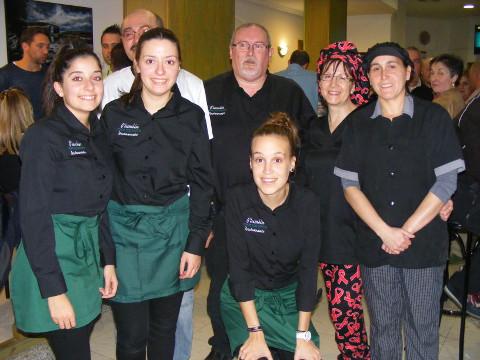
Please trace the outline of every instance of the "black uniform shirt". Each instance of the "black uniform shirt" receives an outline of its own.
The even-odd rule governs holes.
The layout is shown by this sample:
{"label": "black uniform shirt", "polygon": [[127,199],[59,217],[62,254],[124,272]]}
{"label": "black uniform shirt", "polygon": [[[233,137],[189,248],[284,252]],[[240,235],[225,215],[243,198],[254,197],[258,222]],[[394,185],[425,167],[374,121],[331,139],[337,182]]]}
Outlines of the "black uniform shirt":
{"label": "black uniform shirt", "polygon": [[320,253],[320,261],[333,264],[356,264],[357,260],[355,256],[354,245],[356,237],[355,228],[356,217],[350,206],[346,201],[340,179],[333,174],[336,159],[340,151],[343,135],[347,120],[342,121],[332,134],[329,129],[328,116],[324,117],[312,122],[306,136],[306,144],[302,149],[300,163],[297,170],[296,182],[308,187],[316,193],[320,200],[320,216],[322,227],[322,247]]}
{"label": "black uniform shirt", "polygon": [[318,254],[320,247],[320,224],[318,220],[319,200],[310,190],[290,184],[289,194],[284,203],[273,211],[263,204],[254,183],[234,187],[227,192],[226,214],[227,238],[227,246],[229,257],[230,284],[234,297],[241,302],[253,300],[255,288],[267,290],[278,289],[298,281],[296,294],[298,311],[312,311],[316,304],[317,277],[318,271]]}
{"label": "black uniform shirt", "polygon": [[269,114],[276,111],[283,111],[290,115],[301,129],[306,129],[311,121],[317,117],[312,108],[302,89],[292,80],[269,74],[262,88],[251,97],[238,85],[233,72],[227,72],[205,82],[205,88],[212,126],[213,137],[212,144],[213,166],[215,171],[216,195],[220,205],[224,203],[225,192],[230,186],[243,183],[248,183],[252,181],[249,163],[250,146],[252,134],[266,119]]}
{"label": "black uniform shirt", "polygon": [[458,133],[462,147],[466,165],[466,169],[465,174],[479,182],[480,182],[480,95],[471,100],[464,110],[460,112],[457,118],[458,128]]}
{"label": "black uniform shirt", "polygon": [[111,193],[112,177],[106,161],[93,141],[98,123],[96,115],[90,115],[91,131],[84,127],[63,104],[58,106],[50,117],[36,123],[28,129],[22,140],[20,151],[22,163],[20,186],[20,218],[24,247],[33,271],[37,279],[42,297],[48,297],[64,293],[67,289],[55,252],[55,240],[51,214],[67,214],[83,216],[94,216],[102,213],[100,231],[100,246],[105,264],[115,264],[115,249],[111,240],[105,208]]}
{"label": "black uniform shirt", "polygon": [[[342,178],[359,181],[361,189],[384,221],[390,226],[401,227],[415,211],[435,182],[437,176],[463,168],[462,153],[455,134],[453,123],[448,114],[442,107],[415,97],[406,96],[404,113],[392,121],[382,116],[375,101],[350,114],[344,136],[342,148],[336,163],[335,173]],[[357,255],[361,264],[372,266],[392,265],[397,267],[412,268],[439,266],[446,262],[448,249],[448,236],[445,222],[438,216],[416,234],[411,246],[399,255],[390,255],[381,249],[381,239],[362,221],[358,221]]]}
{"label": "black uniform shirt", "polygon": [[190,211],[189,224],[190,232],[185,251],[199,255],[203,253],[204,245],[211,227],[209,217],[210,203],[213,192],[213,179],[211,167],[210,147],[203,110],[182,97],[175,85],[173,96],[164,108],[152,115],[145,109],[140,93],[136,94],[132,104],[126,106],[121,98],[107,104],[102,114],[104,141],[112,157],[114,176],[112,199],[124,205],[168,206],[190,191]]}

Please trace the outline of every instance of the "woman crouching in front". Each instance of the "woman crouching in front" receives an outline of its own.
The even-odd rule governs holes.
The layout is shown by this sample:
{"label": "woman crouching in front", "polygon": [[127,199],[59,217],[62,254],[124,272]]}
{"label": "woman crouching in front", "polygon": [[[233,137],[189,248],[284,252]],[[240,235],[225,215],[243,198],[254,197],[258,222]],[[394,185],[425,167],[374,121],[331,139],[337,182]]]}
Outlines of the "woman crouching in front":
{"label": "woman crouching in front", "polygon": [[222,315],[233,353],[239,348],[239,359],[249,360],[265,357],[269,359],[320,359],[318,335],[311,322],[311,314],[317,302],[316,294],[318,269],[317,264],[320,245],[319,202],[314,193],[289,182],[289,174],[295,170],[295,153],[299,145],[297,129],[285,113],[274,113],[254,133],[251,145],[250,162],[254,183],[233,187],[227,195],[226,209],[227,245],[229,260],[229,279],[224,284],[221,295],[221,305]]}

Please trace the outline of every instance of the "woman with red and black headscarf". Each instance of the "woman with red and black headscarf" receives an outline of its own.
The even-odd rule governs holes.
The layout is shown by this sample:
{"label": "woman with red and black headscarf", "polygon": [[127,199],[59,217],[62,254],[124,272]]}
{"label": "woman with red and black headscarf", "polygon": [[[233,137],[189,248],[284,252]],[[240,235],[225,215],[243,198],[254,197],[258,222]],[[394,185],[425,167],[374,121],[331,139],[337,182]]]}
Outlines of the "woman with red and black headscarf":
{"label": "woman with red and black headscarf", "polygon": [[368,102],[369,90],[369,81],[362,68],[362,61],[354,44],[347,41],[332,43],[321,51],[317,66],[320,97],[329,110],[326,115],[313,122],[307,134],[307,142],[302,151],[298,181],[310,188],[320,197],[321,203],[322,246],[319,259],[325,282],[330,316],[336,332],[336,340],[340,354],[338,359],[370,359],[370,355],[361,300],[362,296],[362,282],[358,263],[354,253],[355,231],[355,215],[345,199],[340,179],[333,175],[334,165],[342,144],[343,133],[348,120],[347,116],[359,106]]}

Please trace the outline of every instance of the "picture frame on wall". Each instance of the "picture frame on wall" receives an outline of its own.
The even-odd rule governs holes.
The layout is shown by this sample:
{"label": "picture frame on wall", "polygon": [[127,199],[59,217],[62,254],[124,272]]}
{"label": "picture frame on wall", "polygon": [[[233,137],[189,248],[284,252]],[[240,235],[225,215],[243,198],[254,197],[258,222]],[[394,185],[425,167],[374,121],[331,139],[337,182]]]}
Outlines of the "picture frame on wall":
{"label": "picture frame on wall", "polygon": [[50,2],[29,0],[4,0],[5,11],[7,52],[8,62],[19,60],[22,56],[22,51],[19,42],[20,34],[25,28],[34,26],[44,28],[49,35],[51,44],[47,62],[50,62],[63,44],[78,40],[83,42],[93,48],[93,15],[92,8]]}

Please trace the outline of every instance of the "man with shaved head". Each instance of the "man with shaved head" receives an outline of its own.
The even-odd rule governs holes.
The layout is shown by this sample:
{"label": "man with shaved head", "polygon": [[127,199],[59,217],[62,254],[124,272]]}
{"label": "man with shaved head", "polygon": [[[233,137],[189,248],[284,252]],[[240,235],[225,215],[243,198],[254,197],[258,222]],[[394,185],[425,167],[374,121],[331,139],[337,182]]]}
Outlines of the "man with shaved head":
{"label": "man with shaved head", "polygon": [[[147,9],[137,9],[128,14],[124,19],[121,25],[122,44],[129,59],[133,62],[135,57],[135,52],[138,41],[141,35],[152,28],[163,27],[163,23],[162,18]],[[185,292],[183,298],[176,329],[174,360],[184,360],[190,358],[193,333],[192,319],[193,315],[193,289]],[[201,79],[185,70],[181,69],[178,75],[176,84],[181,94],[181,96],[200,106],[205,113],[205,119],[210,139],[212,137],[211,132],[210,118],[208,111],[203,83]],[[104,86],[104,95],[102,103],[102,108],[109,102],[118,98],[122,95],[129,92],[135,77],[134,66],[129,66],[113,73],[105,79]],[[136,339],[127,339],[126,343],[131,344],[132,351],[137,347],[145,348],[145,346],[136,343]],[[123,334],[117,334],[117,338]]]}

